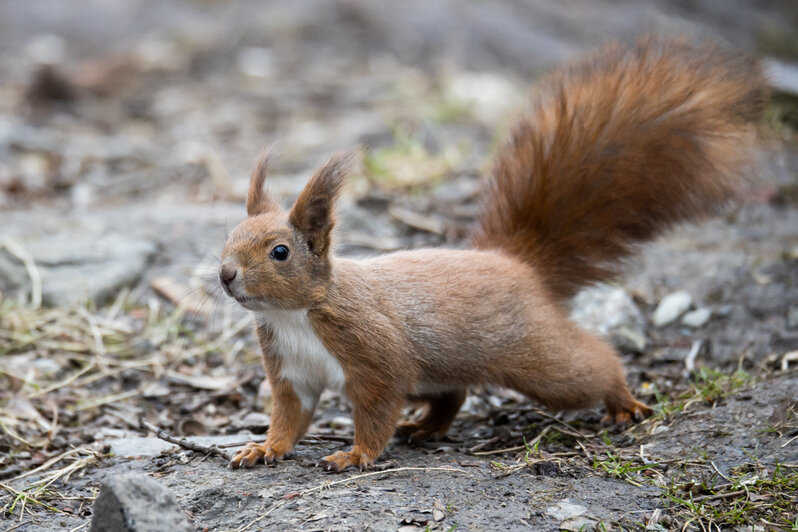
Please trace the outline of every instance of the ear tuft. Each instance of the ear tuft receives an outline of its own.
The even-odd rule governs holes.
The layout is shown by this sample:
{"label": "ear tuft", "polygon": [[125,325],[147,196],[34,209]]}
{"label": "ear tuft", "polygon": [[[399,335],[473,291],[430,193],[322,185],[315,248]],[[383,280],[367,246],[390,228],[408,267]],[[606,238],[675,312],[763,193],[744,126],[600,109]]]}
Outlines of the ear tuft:
{"label": "ear tuft", "polygon": [[319,256],[325,255],[329,250],[331,239],[331,232],[335,223],[334,206],[343,186],[344,181],[356,158],[358,150],[351,150],[335,155],[314,174],[299,196],[289,215],[289,221],[305,238],[312,252]]}
{"label": "ear tuft", "polygon": [[249,190],[246,202],[246,208],[248,216],[255,216],[269,211],[279,207],[278,205],[263,188],[271,152],[269,149],[264,148],[259,154],[254,168],[251,174]]}

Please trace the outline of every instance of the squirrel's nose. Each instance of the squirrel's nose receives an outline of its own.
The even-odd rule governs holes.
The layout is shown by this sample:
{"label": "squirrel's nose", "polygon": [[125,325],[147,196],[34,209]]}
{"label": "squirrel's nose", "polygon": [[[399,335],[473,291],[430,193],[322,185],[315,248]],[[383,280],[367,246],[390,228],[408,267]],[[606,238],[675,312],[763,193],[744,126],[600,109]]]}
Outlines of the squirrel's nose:
{"label": "squirrel's nose", "polygon": [[235,278],[237,274],[237,270],[236,267],[229,263],[223,265],[220,270],[219,276],[220,280],[223,285],[229,285]]}

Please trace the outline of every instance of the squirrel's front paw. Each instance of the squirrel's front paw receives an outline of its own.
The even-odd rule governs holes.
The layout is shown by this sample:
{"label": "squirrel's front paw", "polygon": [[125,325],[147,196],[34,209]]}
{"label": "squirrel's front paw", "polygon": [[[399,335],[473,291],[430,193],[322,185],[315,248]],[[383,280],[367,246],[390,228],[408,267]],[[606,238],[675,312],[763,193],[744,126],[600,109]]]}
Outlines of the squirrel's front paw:
{"label": "squirrel's front paw", "polygon": [[339,451],[321,459],[317,466],[328,472],[340,472],[350,467],[359,467],[362,472],[371,467],[375,460],[364,453],[357,453],[353,451],[348,452],[344,451]]}
{"label": "squirrel's front paw", "polygon": [[230,467],[234,469],[241,467],[250,468],[260,461],[262,461],[267,464],[272,464],[275,460],[283,458],[285,453],[276,451],[265,443],[261,444],[257,444],[254,442],[249,442],[247,446],[237,452],[230,462]]}

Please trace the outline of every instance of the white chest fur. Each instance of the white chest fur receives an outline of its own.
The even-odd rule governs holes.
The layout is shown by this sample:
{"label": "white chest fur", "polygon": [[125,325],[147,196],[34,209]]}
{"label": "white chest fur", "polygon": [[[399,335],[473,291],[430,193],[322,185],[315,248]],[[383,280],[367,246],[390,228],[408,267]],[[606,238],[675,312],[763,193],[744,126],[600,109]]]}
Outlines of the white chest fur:
{"label": "white chest fur", "polygon": [[276,355],[280,357],[282,370],[281,377],[291,383],[304,409],[309,410],[314,408],[322,391],[327,388],[340,391],[344,388],[345,380],[342,367],[338,361],[326,348],[313,330],[305,310],[270,310],[254,312],[256,321],[268,324],[274,334],[272,346]]}

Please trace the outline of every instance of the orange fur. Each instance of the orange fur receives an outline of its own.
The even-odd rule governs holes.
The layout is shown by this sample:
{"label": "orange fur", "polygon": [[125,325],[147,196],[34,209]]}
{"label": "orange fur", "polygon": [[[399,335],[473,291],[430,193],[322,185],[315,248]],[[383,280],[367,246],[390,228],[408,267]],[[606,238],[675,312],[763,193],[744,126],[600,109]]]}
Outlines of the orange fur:
{"label": "orange fur", "polygon": [[335,156],[315,174],[288,214],[263,191],[265,159],[254,169],[247,206],[250,217],[233,230],[223,252],[220,276],[225,291],[255,313],[266,368],[274,393],[274,413],[266,442],[240,450],[230,465],[250,467],[259,460],[270,462],[287,454],[306,430],[318,397],[325,387],[341,388],[352,402],[355,433],[353,449],[325,457],[320,465],[332,471],[372,465],[394,432],[405,400],[423,401],[428,407],[420,420],[400,425],[398,430],[415,442],[447,432],[471,385],[490,384],[513,388],[552,408],[584,408],[603,401],[610,421],[625,423],[652,413],[629,393],[620,359],[612,347],[569,321],[562,303],[584,285],[608,278],[637,242],[650,239],[677,222],[700,219],[733,198],[738,167],[745,161],[746,122],[756,116],[764,86],[756,64],[712,47],[692,47],[684,43],[647,40],[631,51],[615,47],[550,77],[513,133],[511,142],[499,152],[471,250],[424,249],[355,260],[335,257],[331,251],[334,205],[352,156]]}
{"label": "orange fur", "polygon": [[585,285],[615,276],[618,260],[630,255],[636,243],[652,239],[676,223],[701,219],[717,211],[735,196],[736,178],[749,160],[748,123],[759,115],[767,92],[760,66],[750,57],[738,55],[713,45],[693,46],[686,42],[647,38],[631,49],[611,45],[569,68],[553,73],[542,83],[529,112],[516,124],[509,143],[499,151],[473,243],[481,249],[500,248],[526,261],[546,277],[548,286],[556,298],[567,299]]}

